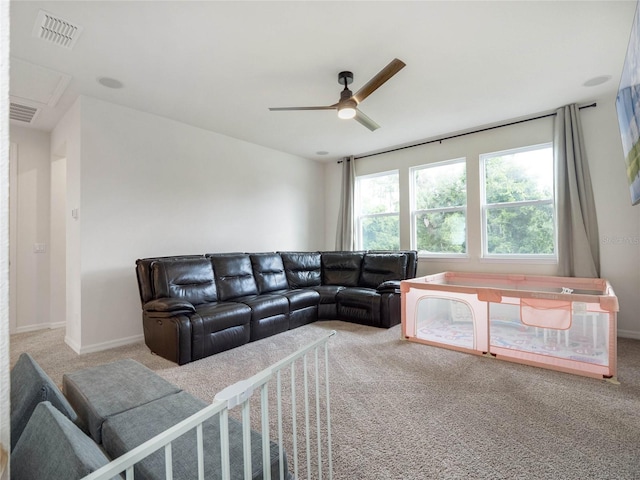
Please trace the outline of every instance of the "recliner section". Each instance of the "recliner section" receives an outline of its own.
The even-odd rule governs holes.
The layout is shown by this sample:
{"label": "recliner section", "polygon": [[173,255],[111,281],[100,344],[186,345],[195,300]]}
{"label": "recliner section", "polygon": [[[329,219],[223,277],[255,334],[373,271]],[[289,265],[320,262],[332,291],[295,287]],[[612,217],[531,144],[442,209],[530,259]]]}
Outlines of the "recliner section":
{"label": "recliner section", "polygon": [[249,254],[237,253],[239,254],[206,254],[210,259],[216,274],[216,281],[219,288],[221,301],[229,301],[243,303],[251,309],[250,332],[250,342],[289,330],[289,306],[286,297],[275,294],[259,292],[255,277],[251,259]]}
{"label": "recliner section", "polygon": [[400,280],[416,277],[417,251],[360,252],[304,252],[226,253],[140,259],[136,263],[136,271],[143,310],[143,328],[146,345],[155,353],[180,365],[322,319],[337,319],[379,327],[389,328],[400,323]]}

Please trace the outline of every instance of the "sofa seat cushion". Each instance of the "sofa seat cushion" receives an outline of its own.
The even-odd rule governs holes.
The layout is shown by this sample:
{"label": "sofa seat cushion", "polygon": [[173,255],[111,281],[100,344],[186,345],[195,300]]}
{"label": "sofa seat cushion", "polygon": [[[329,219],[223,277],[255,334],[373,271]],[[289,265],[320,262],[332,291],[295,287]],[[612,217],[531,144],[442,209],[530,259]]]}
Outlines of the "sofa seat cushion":
{"label": "sofa seat cushion", "polygon": [[250,307],[251,309],[251,320],[253,321],[282,314],[286,315],[289,311],[289,302],[286,297],[281,295],[267,294],[261,295],[253,295],[236,298],[235,297],[234,302],[240,302]]}
{"label": "sofa seat cushion", "polygon": [[337,310],[339,318],[375,326],[379,325],[380,321],[380,312],[381,296],[376,290],[362,287],[356,287],[354,288],[347,288],[340,291],[337,295]]}
{"label": "sofa seat cushion", "polygon": [[201,318],[208,331],[220,331],[232,327],[249,324],[251,317],[251,308],[244,304],[233,302],[217,302],[213,303],[200,305],[196,308],[196,312]]}
{"label": "sofa seat cushion", "polygon": [[102,425],[109,417],[152,401],[181,391],[178,387],[168,382],[140,363],[130,359],[126,359],[69,373],[63,376],[63,391],[78,414],[78,424],[99,444],[102,440]]}
{"label": "sofa seat cushion", "polygon": [[310,287],[316,291],[320,294],[320,304],[331,304],[336,303],[336,297],[338,293],[347,287],[336,285],[321,285],[323,286]]}
{"label": "sofa seat cushion", "polygon": [[32,414],[40,402],[48,401],[56,408],[73,422],[77,421],[77,414],[57,386],[28,353],[22,353],[10,373],[10,416],[11,438],[11,450],[16,445]]}
{"label": "sofa seat cushion", "polygon": [[246,344],[250,341],[251,308],[244,304],[232,302],[222,302],[199,306],[196,314],[191,319],[193,327],[192,334],[192,361]]}
{"label": "sofa seat cushion", "polygon": [[[119,456],[206,407],[207,403],[185,392],[179,392],[109,418],[104,424],[104,447],[107,453],[114,458]],[[193,429],[172,442],[173,478],[180,479],[198,478],[197,471],[197,454],[196,433]],[[219,417],[215,416],[203,424],[204,472],[206,478],[221,478],[220,437]],[[243,458],[242,425],[236,420],[229,418],[229,427],[231,479],[243,480]],[[155,479],[165,479],[164,451],[160,450],[135,465],[134,474],[136,480]],[[261,437],[256,431],[251,431],[251,456],[252,470],[254,478],[262,478],[262,458]],[[279,479],[279,452],[277,444],[270,442],[271,478]]]}
{"label": "sofa seat cushion", "polygon": [[67,417],[47,401],[38,404],[24,430],[11,455],[11,480],[61,480],[80,479],[109,463],[109,460],[96,443],[86,435]]}
{"label": "sofa seat cushion", "polygon": [[287,290],[278,292],[274,292],[287,298],[289,302],[289,307],[290,311],[298,310],[309,307],[317,306],[320,302],[320,294],[316,290],[310,289],[296,289],[294,290]]}

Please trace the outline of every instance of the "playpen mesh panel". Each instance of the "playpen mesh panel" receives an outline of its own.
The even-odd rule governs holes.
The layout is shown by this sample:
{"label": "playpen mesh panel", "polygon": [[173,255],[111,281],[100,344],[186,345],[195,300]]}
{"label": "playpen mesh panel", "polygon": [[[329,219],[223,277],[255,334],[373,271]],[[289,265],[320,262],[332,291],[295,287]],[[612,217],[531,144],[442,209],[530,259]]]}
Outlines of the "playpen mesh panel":
{"label": "playpen mesh panel", "polygon": [[444,343],[470,349],[475,349],[476,343],[475,323],[472,308],[465,301],[435,297],[425,297],[418,302],[417,315],[417,327],[416,336],[425,340]]}

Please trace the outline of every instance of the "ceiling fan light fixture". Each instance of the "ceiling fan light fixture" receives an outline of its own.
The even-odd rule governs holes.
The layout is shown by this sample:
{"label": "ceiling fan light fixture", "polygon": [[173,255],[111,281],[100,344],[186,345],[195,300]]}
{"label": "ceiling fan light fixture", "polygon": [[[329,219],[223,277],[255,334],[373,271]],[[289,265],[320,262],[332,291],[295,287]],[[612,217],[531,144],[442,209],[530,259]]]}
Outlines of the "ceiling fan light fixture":
{"label": "ceiling fan light fixture", "polygon": [[347,101],[338,106],[338,117],[341,119],[353,119],[356,115],[356,106],[355,101],[351,100],[352,101]]}
{"label": "ceiling fan light fixture", "polygon": [[342,119],[351,119],[355,117],[356,113],[356,112],[355,108],[351,107],[345,107],[338,110],[338,117]]}

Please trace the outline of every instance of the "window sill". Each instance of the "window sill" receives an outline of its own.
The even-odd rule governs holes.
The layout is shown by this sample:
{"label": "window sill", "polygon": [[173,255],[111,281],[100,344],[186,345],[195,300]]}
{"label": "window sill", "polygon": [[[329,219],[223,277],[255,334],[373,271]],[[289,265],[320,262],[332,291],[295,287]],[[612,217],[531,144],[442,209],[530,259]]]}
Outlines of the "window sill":
{"label": "window sill", "polygon": [[444,255],[424,254],[418,254],[418,260],[420,261],[425,260],[443,262],[466,262],[470,261],[471,257],[466,254],[454,255],[450,255],[442,254]]}
{"label": "window sill", "polygon": [[511,256],[504,256],[496,257],[490,256],[492,257],[481,257],[479,260],[480,263],[490,263],[513,264],[529,264],[552,265],[558,265],[558,259],[554,257],[551,258],[547,257],[533,257]]}

